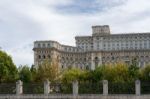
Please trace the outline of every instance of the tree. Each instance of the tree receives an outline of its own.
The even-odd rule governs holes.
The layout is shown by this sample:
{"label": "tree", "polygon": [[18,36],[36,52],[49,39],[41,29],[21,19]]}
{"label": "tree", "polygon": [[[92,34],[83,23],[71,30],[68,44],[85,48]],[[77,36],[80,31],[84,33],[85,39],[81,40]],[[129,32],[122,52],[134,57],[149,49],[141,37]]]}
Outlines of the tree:
{"label": "tree", "polygon": [[29,82],[33,81],[32,80],[32,74],[30,70],[30,67],[26,65],[25,66],[21,66],[18,68],[19,72],[19,79],[26,83]]}
{"label": "tree", "polygon": [[12,82],[16,81],[17,78],[18,80],[18,72],[16,67],[12,60],[12,58],[8,55],[7,54],[7,53],[0,50],[0,83],[5,82]]}
{"label": "tree", "polygon": [[103,79],[105,79],[112,82],[124,82],[128,81],[129,77],[128,68],[125,64],[121,63],[119,63],[112,65],[108,65],[104,67],[103,72]]}
{"label": "tree", "polygon": [[49,81],[54,82],[58,81],[60,77],[60,74],[58,64],[56,61],[52,61],[46,60],[45,61],[44,60],[42,64],[38,66],[37,71],[36,81],[44,81],[48,79]]}
{"label": "tree", "polygon": [[129,71],[130,79],[131,77],[133,81],[134,80],[139,79],[139,67],[137,65],[137,58],[133,58],[131,62],[131,65],[129,67]]}
{"label": "tree", "polygon": [[81,78],[81,80],[86,81],[95,82],[99,82],[101,79],[102,81],[103,73],[104,66],[100,66],[98,67],[94,70],[86,70],[82,73]]}
{"label": "tree", "polygon": [[148,65],[146,66],[140,70],[140,79],[143,81],[150,81],[150,65]]}
{"label": "tree", "polygon": [[35,65],[32,65],[30,69],[32,76],[32,82],[35,82],[37,77],[37,68],[36,70]]}
{"label": "tree", "polygon": [[90,72],[92,76],[91,75],[91,80],[93,80],[93,82],[97,82],[101,80],[102,80],[103,72],[104,68],[103,64],[102,66],[97,67],[95,70]]}
{"label": "tree", "polygon": [[63,72],[62,81],[67,83],[71,83],[73,81],[78,80],[82,80],[80,78],[82,77],[80,76],[84,77],[82,76],[84,73],[85,72],[77,68],[70,68],[72,69],[67,69]]}

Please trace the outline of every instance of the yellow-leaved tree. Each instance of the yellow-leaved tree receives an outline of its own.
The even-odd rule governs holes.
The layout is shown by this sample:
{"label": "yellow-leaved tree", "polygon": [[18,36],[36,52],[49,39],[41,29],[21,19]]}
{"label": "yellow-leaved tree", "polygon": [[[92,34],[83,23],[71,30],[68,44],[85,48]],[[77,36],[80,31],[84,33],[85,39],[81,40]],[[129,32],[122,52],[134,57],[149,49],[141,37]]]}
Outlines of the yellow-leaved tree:
{"label": "yellow-leaved tree", "polygon": [[59,66],[57,61],[44,60],[42,64],[38,66],[37,71],[36,77],[36,81],[42,82],[46,80],[49,80],[51,82],[56,82],[60,79],[60,75]]}

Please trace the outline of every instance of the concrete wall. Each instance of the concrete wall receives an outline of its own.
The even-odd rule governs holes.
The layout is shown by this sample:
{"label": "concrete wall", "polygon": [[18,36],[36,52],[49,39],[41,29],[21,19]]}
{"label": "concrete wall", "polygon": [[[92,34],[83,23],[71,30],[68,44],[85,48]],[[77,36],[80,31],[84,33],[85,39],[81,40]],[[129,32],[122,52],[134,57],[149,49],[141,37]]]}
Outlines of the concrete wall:
{"label": "concrete wall", "polygon": [[75,96],[73,95],[59,95],[61,94],[57,95],[59,94],[51,95],[53,94],[45,95],[34,95],[30,94],[32,95],[0,95],[0,99],[150,99],[150,95],[142,95],[138,96],[134,95],[110,95],[106,96],[102,95],[98,95],[94,94],[95,95],[89,94]]}

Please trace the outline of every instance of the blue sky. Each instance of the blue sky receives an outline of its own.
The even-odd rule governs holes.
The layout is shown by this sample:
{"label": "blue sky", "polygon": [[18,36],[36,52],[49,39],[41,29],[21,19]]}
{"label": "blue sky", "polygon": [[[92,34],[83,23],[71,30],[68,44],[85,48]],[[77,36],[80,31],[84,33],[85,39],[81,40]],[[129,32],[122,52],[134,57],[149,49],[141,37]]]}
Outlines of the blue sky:
{"label": "blue sky", "polygon": [[150,0],[0,0],[0,47],[11,55],[16,65],[19,66],[20,64],[24,65],[26,64],[30,65],[33,64],[33,42],[36,40],[53,40],[58,41],[63,44],[75,45],[74,37],[77,35],[91,35],[91,25],[109,25],[112,33],[116,33],[139,32],[150,32],[150,26],[149,28],[150,18]]}
{"label": "blue sky", "polygon": [[98,12],[102,12],[110,8],[123,4],[123,2],[126,0],[120,0],[118,3],[118,0],[72,0],[72,3],[71,3],[67,5],[59,5],[55,6],[56,10],[62,13],[69,14],[67,13],[72,14],[94,14]]}

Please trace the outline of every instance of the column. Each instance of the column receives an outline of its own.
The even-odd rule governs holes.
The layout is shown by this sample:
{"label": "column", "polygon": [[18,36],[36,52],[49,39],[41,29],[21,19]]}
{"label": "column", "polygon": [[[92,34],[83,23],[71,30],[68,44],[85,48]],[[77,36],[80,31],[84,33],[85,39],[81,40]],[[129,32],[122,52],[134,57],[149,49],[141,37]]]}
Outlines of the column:
{"label": "column", "polygon": [[50,90],[50,84],[49,80],[46,80],[44,83],[44,94],[47,95],[49,94]]}
{"label": "column", "polygon": [[141,93],[141,85],[140,80],[136,80],[135,83],[135,93],[136,95],[140,95]]}
{"label": "column", "polygon": [[108,95],[108,81],[107,80],[103,80],[103,95]]}
{"label": "column", "polygon": [[19,95],[23,93],[23,87],[22,86],[23,84],[21,80],[18,80],[16,83],[16,94]]}
{"label": "column", "polygon": [[78,81],[76,80],[74,81],[73,82],[73,95],[78,95]]}

